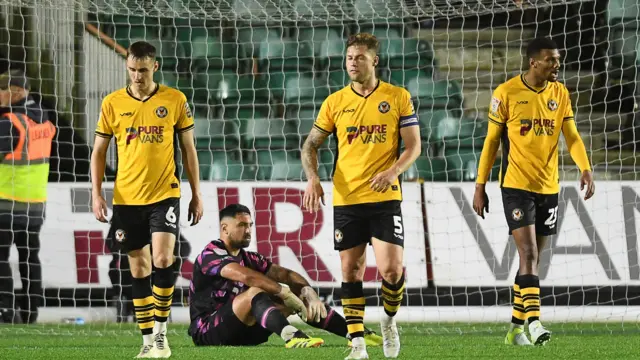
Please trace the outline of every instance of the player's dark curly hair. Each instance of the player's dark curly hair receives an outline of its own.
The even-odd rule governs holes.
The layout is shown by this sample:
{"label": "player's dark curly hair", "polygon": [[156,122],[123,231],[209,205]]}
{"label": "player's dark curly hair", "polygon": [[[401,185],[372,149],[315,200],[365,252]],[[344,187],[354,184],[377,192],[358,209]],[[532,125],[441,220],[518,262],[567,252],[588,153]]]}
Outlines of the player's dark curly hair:
{"label": "player's dark curly hair", "polygon": [[379,42],[377,38],[373,35],[368,33],[359,33],[349,37],[346,45],[346,49],[352,46],[366,46],[368,50],[373,50],[377,54],[379,50]]}
{"label": "player's dark curly hair", "polygon": [[220,222],[221,221],[225,218],[229,217],[234,218],[239,214],[251,214],[249,208],[243,205],[239,204],[231,204],[222,209],[219,213]]}
{"label": "player's dark curly hair", "polygon": [[127,53],[127,57],[131,57],[135,59],[141,59],[148,58],[155,59],[156,55],[156,48],[151,44],[145,41],[137,41],[129,46]]}
{"label": "player's dark curly hair", "polygon": [[545,37],[539,37],[541,38],[536,38],[529,43],[527,47],[526,52],[527,59],[534,58],[539,55],[540,52],[545,49],[550,50],[558,49],[557,45],[554,41],[549,38]]}

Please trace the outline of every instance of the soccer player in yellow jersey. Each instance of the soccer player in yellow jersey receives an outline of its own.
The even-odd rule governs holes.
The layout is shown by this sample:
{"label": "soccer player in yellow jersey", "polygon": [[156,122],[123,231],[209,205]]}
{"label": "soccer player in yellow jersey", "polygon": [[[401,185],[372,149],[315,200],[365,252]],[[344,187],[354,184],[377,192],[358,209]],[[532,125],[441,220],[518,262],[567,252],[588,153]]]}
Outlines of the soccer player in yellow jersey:
{"label": "soccer player in yellow jersey", "polygon": [[[514,287],[514,301],[511,326],[504,343],[518,345],[543,345],[549,341],[551,333],[540,323],[540,288],[538,274],[539,256],[549,237],[557,233],[559,180],[558,159],[559,134],[563,133],[571,156],[581,171],[580,185],[583,191],[586,186],[585,201],[594,194],[594,182],[586,150],[575,123],[568,90],[563,84],[557,81],[560,64],[560,55],[555,43],[551,39],[539,38],[531,41],[527,48],[528,71],[509,80],[496,88],[490,105],[488,131],[480,159],[473,207],[479,216],[484,217],[484,210],[488,211],[488,199],[484,189],[499,146],[502,140],[502,159],[500,181],[504,210],[510,232],[513,236],[519,253],[520,261]],[[530,342],[524,331],[525,320],[529,323]]]}
{"label": "soccer player in yellow jersey", "polygon": [[[377,266],[382,278],[382,296],[385,312],[381,321],[384,355],[390,358],[398,357],[400,342],[394,317],[402,301],[405,283],[403,267],[403,249],[404,233],[401,209],[402,194],[399,176],[411,166],[421,152],[421,147],[418,120],[412,105],[409,92],[404,89],[379,80],[376,75],[379,43],[373,35],[362,33],[349,38],[346,47],[346,67],[351,81],[350,85],[330,95],[323,103],[316,121],[303,147],[302,153],[303,163],[308,182],[303,201],[306,209],[317,211],[324,196],[318,174],[317,150],[330,134],[335,134],[338,144],[333,181],[334,233],[334,248],[340,252],[343,281],[342,286],[342,303],[353,348],[347,359],[367,359],[367,355],[363,321],[365,306],[363,291],[366,249],[368,242],[373,246]],[[399,155],[401,141],[406,149]]]}
{"label": "soccer player in yellow jersey", "polygon": [[[192,193],[188,214],[192,225],[197,224],[202,215],[203,207],[200,195],[198,163],[193,136],[194,121],[184,93],[153,82],[153,73],[160,67],[155,58],[156,50],[151,44],[141,41],[132,44],[128,50],[126,65],[131,83],[125,88],[115,91],[104,98],[96,132],[95,142],[91,160],[93,211],[99,221],[106,222],[107,205],[102,195],[102,179],[105,170],[106,154],[111,137],[115,137],[118,156],[118,170],[114,188],[113,211],[111,225],[115,229],[114,237],[128,255],[131,270],[133,301],[137,321],[143,335],[143,345],[137,358],[168,358],[171,354],[166,335],[166,324],[170,311],[176,276],[172,266],[174,259],[174,248],[180,225],[180,180],[176,173],[175,152],[175,136],[179,139],[183,158]],[[151,281],[152,265],[156,268],[153,277],[153,287]],[[151,242],[153,253],[149,252]]]}

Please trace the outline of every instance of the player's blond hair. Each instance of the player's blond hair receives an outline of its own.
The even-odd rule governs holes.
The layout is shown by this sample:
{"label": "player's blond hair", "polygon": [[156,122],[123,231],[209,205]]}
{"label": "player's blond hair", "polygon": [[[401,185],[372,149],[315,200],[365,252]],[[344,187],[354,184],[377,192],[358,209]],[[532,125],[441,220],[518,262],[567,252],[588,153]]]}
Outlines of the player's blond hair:
{"label": "player's blond hair", "polygon": [[379,42],[377,38],[373,35],[368,33],[359,33],[349,37],[348,42],[347,40],[346,48],[353,46],[366,46],[368,50],[373,50],[377,54],[379,50]]}

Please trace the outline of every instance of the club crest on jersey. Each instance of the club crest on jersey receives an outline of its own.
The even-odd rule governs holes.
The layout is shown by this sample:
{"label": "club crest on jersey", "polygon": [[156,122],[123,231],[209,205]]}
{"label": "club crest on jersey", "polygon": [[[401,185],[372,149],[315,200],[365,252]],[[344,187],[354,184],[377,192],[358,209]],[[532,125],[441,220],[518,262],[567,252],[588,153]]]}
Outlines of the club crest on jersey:
{"label": "club crest on jersey", "polygon": [[159,106],[161,107],[156,108],[155,112],[158,117],[161,118],[165,118],[167,115],[168,114],[168,110],[163,106]]}
{"label": "club crest on jersey", "polygon": [[558,108],[558,105],[556,101],[552,99],[550,99],[547,104],[549,110],[554,111]]}
{"label": "club crest on jersey", "polygon": [[383,101],[379,104],[378,109],[382,114],[383,114],[387,113],[390,109],[390,106],[388,102],[384,101]]}
{"label": "club crest on jersey", "polygon": [[518,221],[519,221],[523,218],[523,214],[524,215],[522,210],[518,208],[517,208],[512,211],[512,216],[513,220]]}
{"label": "club crest on jersey", "polygon": [[125,238],[125,234],[124,230],[120,229],[117,229],[115,232],[115,240],[120,243],[124,242]]}
{"label": "club crest on jersey", "polygon": [[339,243],[343,240],[343,234],[341,230],[337,229],[336,229],[334,233],[334,237],[336,242]]}

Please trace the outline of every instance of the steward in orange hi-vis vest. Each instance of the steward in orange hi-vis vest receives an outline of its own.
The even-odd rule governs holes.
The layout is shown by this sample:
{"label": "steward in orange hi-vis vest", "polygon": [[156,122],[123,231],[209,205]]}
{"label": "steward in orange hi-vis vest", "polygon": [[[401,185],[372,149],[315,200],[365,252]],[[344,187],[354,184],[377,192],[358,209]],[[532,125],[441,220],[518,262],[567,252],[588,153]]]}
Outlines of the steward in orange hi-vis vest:
{"label": "steward in orange hi-vis vest", "polygon": [[[49,175],[49,162],[53,140],[57,129],[48,119],[47,113],[29,94],[29,85],[25,75],[16,70],[0,75],[0,279],[0,322],[14,322],[35,323],[43,296],[41,267],[39,258],[40,242],[40,231],[45,219],[45,205],[47,198],[47,186]],[[8,263],[10,249],[14,243],[18,249],[22,287],[25,296],[20,301],[16,301],[14,296],[13,275]]]}

